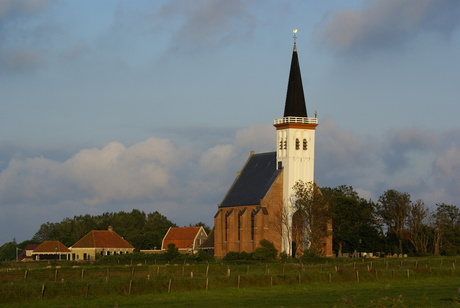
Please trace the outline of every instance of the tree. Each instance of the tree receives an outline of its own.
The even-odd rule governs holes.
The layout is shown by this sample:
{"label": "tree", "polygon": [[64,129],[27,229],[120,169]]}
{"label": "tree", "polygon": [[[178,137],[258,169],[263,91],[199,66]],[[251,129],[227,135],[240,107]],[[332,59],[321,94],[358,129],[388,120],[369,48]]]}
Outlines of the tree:
{"label": "tree", "polygon": [[435,235],[434,246],[434,254],[439,255],[455,255],[460,253],[460,211],[458,207],[452,205],[440,204],[436,204],[437,208],[434,214]]}
{"label": "tree", "polygon": [[189,227],[203,227],[204,231],[205,229],[206,234],[208,234],[208,236],[211,230],[211,228],[203,222],[201,221],[197,223],[192,225],[193,224],[189,224]]}
{"label": "tree", "polygon": [[49,240],[56,240],[61,241],[64,245],[69,246],[74,244],[85,235],[92,230],[107,230],[108,226],[113,226],[115,232],[124,238],[137,249],[149,249],[161,246],[161,242],[169,227],[176,227],[176,225],[158,212],[151,213],[147,215],[142,211],[134,209],[130,212],[105,213],[98,216],[85,215],[72,218],[66,218],[59,223],[52,223],[48,222],[42,225],[32,239],[36,242],[41,242]]}
{"label": "tree", "polygon": [[327,202],[316,183],[306,183],[299,181],[294,186],[295,198],[293,205],[295,212],[292,219],[292,232],[293,241],[297,243],[297,249],[301,247],[314,253],[319,254],[323,252],[325,240],[330,234],[328,226],[331,220],[331,216]]}
{"label": "tree", "polygon": [[418,200],[409,206],[409,209],[407,221],[407,225],[409,233],[409,239],[415,250],[416,254],[421,255],[426,255],[428,251],[428,245],[433,234],[432,229],[428,226],[429,212],[425,206],[423,200]]}
{"label": "tree", "polygon": [[6,243],[0,247],[0,261],[10,261],[14,259],[15,259],[16,255],[17,244],[15,240],[14,240],[11,242]]}
{"label": "tree", "polygon": [[343,252],[364,251],[375,251],[380,249],[381,241],[381,237],[378,230],[375,215],[375,204],[372,202],[359,197],[358,193],[350,186],[341,185],[335,188],[322,188],[321,190],[329,205],[332,219],[333,239],[333,246],[338,255],[341,256]]}
{"label": "tree", "polygon": [[157,211],[148,214],[146,219],[145,228],[146,241],[143,245],[144,249],[152,249],[155,247],[160,248],[162,243],[163,238],[171,226],[172,227],[177,227],[177,225],[172,222],[165,216],[161,214]]}
{"label": "tree", "polygon": [[378,214],[387,228],[387,234],[394,234],[398,242],[399,254],[403,253],[403,235],[405,227],[408,218],[411,202],[409,193],[404,193],[394,190],[387,190],[383,195],[379,197]]}

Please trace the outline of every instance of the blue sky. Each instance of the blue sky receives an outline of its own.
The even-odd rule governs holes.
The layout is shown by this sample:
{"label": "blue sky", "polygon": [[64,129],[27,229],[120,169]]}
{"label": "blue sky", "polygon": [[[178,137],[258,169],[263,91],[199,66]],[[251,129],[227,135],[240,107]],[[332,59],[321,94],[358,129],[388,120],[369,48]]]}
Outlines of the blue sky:
{"label": "blue sky", "polygon": [[275,151],[274,119],[282,116],[292,51],[292,29],[298,28],[297,42],[308,112],[312,116],[317,109],[320,124],[317,129],[316,180],[320,186],[352,185],[362,197],[376,199],[388,188],[410,193],[413,200],[422,199],[430,209],[437,203],[459,205],[460,195],[460,57],[460,2],[456,0],[268,1],[206,0],[134,1],[0,0],[0,242],[30,239],[43,222],[60,222],[64,217],[139,209],[148,212],[159,211],[180,226],[203,221],[210,225],[219,203],[251,151]]}

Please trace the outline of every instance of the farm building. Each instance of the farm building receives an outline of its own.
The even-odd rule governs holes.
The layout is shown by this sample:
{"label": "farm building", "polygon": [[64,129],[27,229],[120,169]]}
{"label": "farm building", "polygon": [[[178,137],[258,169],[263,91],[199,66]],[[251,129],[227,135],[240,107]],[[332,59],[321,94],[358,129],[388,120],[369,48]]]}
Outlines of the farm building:
{"label": "farm building", "polygon": [[168,231],[164,237],[162,243],[162,250],[166,250],[169,244],[174,244],[178,249],[180,253],[188,253],[193,254],[197,252],[200,245],[204,243],[207,238],[207,234],[203,227],[170,227]]}
{"label": "farm building", "polygon": [[91,231],[69,248],[71,249],[72,255],[72,260],[83,261],[83,260],[90,261],[94,261],[98,255],[99,256],[133,253],[134,249],[135,248],[115,232],[110,225],[107,230],[95,230]]}
{"label": "farm building", "polygon": [[33,260],[70,260],[71,251],[64,245],[58,241],[45,241],[32,251],[31,255]]}

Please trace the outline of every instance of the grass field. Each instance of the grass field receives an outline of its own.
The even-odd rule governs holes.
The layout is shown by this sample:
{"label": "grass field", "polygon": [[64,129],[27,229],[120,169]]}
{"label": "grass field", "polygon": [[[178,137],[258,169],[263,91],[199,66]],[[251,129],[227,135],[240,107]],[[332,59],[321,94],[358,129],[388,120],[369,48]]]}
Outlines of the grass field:
{"label": "grass field", "polygon": [[[460,307],[457,291],[459,284],[458,278],[435,278],[427,280],[421,280],[386,282],[347,283],[333,283],[305,284],[256,288],[232,288],[207,291],[198,291],[156,294],[135,296],[92,297],[66,300],[49,300],[28,302],[26,307],[158,307],[162,306],[171,307]],[[25,304],[12,304],[4,305],[4,307],[17,307]]]}
{"label": "grass field", "polygon": [[[460,285],[460,271],[456,270],[456,258],[410,258],[408,259],[373,259],[365,260],[333,259],[305,264],[262,263],[252,264],[205,264],[114,266],[106,267],[94,266],[58,268],[4,269],[0,272],[0,306],[5,307],[148,307],[156,306],[179,307],[460,307],[458,292]],[[41,299],[40,292],[41,287],[46,285],[46,294]]]}

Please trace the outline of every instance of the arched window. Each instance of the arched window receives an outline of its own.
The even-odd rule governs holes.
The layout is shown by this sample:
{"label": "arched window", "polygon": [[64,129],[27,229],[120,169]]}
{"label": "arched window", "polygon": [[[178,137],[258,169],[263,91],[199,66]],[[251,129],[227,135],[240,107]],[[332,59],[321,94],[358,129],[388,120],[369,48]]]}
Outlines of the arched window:
{"label": "arched window", "polygon": [[224,225],[225,229],[225,237],[224,241],[228,241],[228,227],[229,229],[228,222],[228,218],[232,212],[234,210],[232,209],[228,211],[227,211],[225,215]]}
{"label": "arched window", "polygon": [[298,138],[297,137],[295,144],[296,150],[299,150],[300,148],[300,142]]}
{"label": "arched window", "polygon": [[256,227],[255,220],[256,211],[254,210],[252,211],[251,212],[251,240],[253,241],[255,238],[255,231]]}
{"label": "arched window", "polygon": [[307,145],[308,147],[307,140],[306,139],[303,139],[303,150],[307,150]]}

